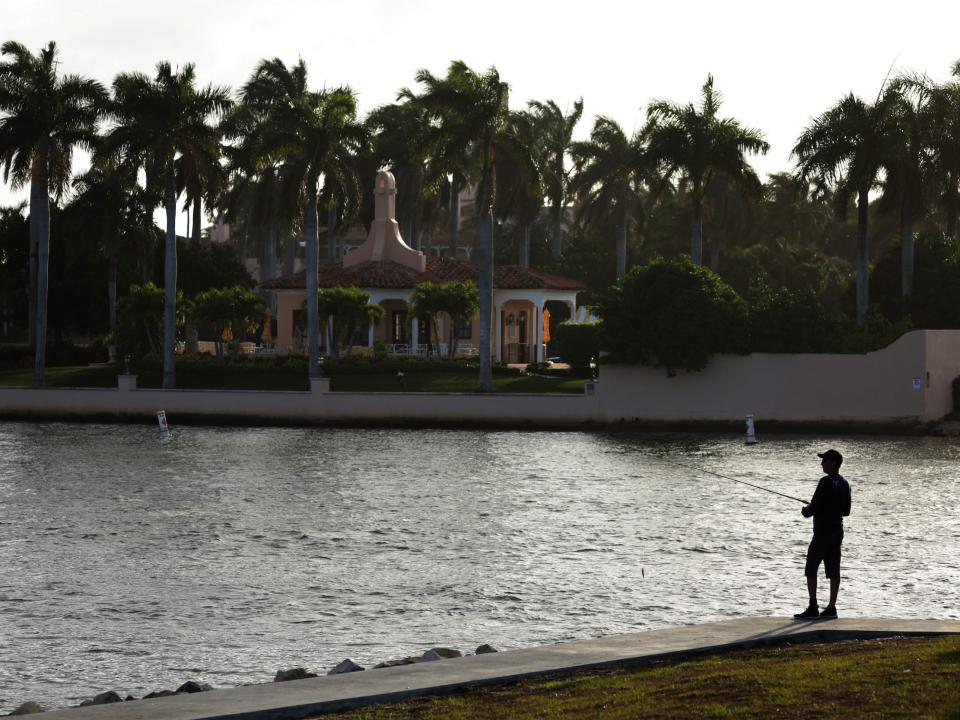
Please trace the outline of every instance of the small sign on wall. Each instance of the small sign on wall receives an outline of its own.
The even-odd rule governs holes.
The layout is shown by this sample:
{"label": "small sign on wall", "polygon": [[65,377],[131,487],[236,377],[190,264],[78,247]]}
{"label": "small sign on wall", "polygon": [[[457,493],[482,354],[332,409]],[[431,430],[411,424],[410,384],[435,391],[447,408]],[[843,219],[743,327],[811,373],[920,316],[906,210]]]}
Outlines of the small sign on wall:
{"label": "small sign on wall", "polygon": [[913,377],[912,380],[912,388],[915,390],[922,390],[922,379],[919,377]]}

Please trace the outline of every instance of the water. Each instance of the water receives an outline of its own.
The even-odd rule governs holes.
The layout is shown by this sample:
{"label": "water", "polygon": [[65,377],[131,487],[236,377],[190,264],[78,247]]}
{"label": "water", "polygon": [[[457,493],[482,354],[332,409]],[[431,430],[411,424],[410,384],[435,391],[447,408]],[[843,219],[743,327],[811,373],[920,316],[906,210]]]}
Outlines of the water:
{"label": "water", "polygon": [[441,645],[471,650],[485,641],[503,649],[740,616],[793,613],[806,603],[801,567],[811,528],[798,503],[671,465],[671,458],[808,497],[819,475],[815,452],[834,445],[848,458],[843,468],[853,488],[853,514],[848,520],[840,610],[843,615],[960,618],[960,443],[948,439],[769,437],[750,449],[734,436],[661,437],[595,433],[379,430],[255,429],[174,427],[174,438],[163,443],[149,426],[0,423],[0,713],[30,699],[53,707],[70,705],[107,688],[137,695],[197,679],[219,686],[269,681],[276,670],[300,665],[322,672],[346,657],[367,665]]}

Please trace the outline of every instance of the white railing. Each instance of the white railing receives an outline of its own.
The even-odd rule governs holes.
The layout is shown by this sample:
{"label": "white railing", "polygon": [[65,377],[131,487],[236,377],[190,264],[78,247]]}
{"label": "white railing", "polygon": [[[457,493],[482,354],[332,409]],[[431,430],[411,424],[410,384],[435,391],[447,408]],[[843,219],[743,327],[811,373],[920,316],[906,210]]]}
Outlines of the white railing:
{"label": "white railing", "polygon": [[[436,355],[437,344],[430,343],[429,349],[427,344],[394,343],[387,346],[387,352],[391,355],[409,355],[426,356],[428,352],[432,355]],[[477,356],[479,353],[479,348],[475,345],[467,343],[459,343],[457,346],[456,357],[463,357]],[[439,345],[439,352],[441,357],[446,357],[449,352],[449,347],[448,343],[441,342]]]}

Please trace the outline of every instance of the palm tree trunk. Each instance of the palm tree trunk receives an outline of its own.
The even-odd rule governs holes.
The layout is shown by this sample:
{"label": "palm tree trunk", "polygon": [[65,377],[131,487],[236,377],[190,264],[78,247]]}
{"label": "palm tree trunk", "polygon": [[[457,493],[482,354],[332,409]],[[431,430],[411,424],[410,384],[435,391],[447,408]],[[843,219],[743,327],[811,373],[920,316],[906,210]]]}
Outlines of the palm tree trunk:
{"label": "palm tree trunk", "polygon": [[552,209],[552,253],[554,260],[559,261],[562,255],[562,242],[561,231],[562,211],[563,209],[562,202],[555,202]]}
{"label": "palm tree trunk", "polygon": [[327,224],[328,230],[328,262],[335,263],[337,259],[337,236],[336,232],[337,210],[337,201],[331,198],[328,210]]}
{"label": "palm tree trunk", "polygon": [[37,216],[40,212],[41,195],[40,191],[41,181],[32,179],[30,191],[29,245],[28,312],[28,347],[35,350],[36,344],[37,300],[37,276],[38,254],[39,220]]}
{"label": "palm tree trunk", "polygon": [[489,206],[492,176],[488,161],[485,157],[485,166],[481,192],[478,198],[481,215],[478,233],[477,261],[479,272],[478,286],[479,294],[479,340],[480,370],[478,392],[490,394],[493,390],[492,380],[491,337],[493,267],[493,223],[492,210]]}
{"label": "palm tree trunk", "polygon": [[317,180],[311,180],[309,184],[306,215],[304,223],[305,245],[305,267],[307,302],[308,345],[308,374],[310,378],[320,377],[319,358],[319,327],[318,304],[318,247],[317,224]]}
{"label": "palm tree trunk", "polygon": [[408,245],[415,250],[419,251],[420,249],[418,219],[420,212],[419,202],[417,202],[414,207],[412,217],[410,221],[410,231],[407,240]]}
{"label": "palm tree trunk", "polygon": [[692,201],[691,245],[691,260],[693,264],[698,265],[702,264],[702,203],[700,198],[694,197]]}
{"label": "palm tree trunk", "polygon": [[951,172],[948,176],[946,192],[946,235],[956,239],[958,236],[958,215],[960,215],[960,193],[958,193],[958,179],[955,174]]}
{"label": "palm tree trunk", "polygon": [[50,226],[49,197],[47,182],[47,160],[45,148],[42,148],[37,159],[33,161],[36,168],[31,181],[39,186],[36,192],[37,205],[35,211],[31,206],[31,226],[36,215],[36,233],[35,238],[37,246],[36,277],[35,344],[33,386],[40,387],[44,386],[45,357],[47,334],[47,316],[49,249]]}
{"label": "palm tree trunk", "polygon": [[172,158],[169,157],[165,174],[165,199],[166,225],[164,279],[164,289],[165,293],[164,310],[163,375],[162,387],[167,390],[176,388],[175,375],[176,314],[177,256],[175,224],[176,220],[176,192]]}
{"label": "palm tree trunk", "polygon": [[448,253],[451,258],[455,259],[459,235],[459,217],[460,213],[459,182],[455,173],[450,185],[449,224]]}
{"label": "palm tree trunk", "polygon": [[528,268],[530,265],[530,248],[532,228],[529,223],[523,225],[522,229],[520,250],[519,255],[519,264],[523,267]]}
{"label": "palm tree trunk", "polygon": [[288,229],[284,242],[283,276],[288,277],[292,275],[294,270],[297,238],[295,234]]}
{"label": "palm tree trunk", "polygon": [[867,190],[861,190],[858,194],[857,202],[858,212],[857,243],[856,271],[857,323],[860,327],[865,327],[869,299],[868,268],[869,256],[868,233],[868,212],[869,202]]}
{"label": "palm tree trunk", "polygon": [[914,270],[914,256],[915,252],[914,241],[914,221],[904,208],[901,218],[901,283],[902,297],[906,298],[912,295]]}
{"label": "palm tree trunk", "polygon": [[715,273],[719,273],[721,254],[721,249],[719,241],[716,237],[712,242],[711,252],[710,269]]}
{"label": "palm tree trunk", "polygon": [[199,244],[201,237],[201,224],[202,220],[201,209],[201,200],[199,196],[194,200],[192,208],[193,212],[192,227],[192,238],[193,242]]}
{"label": "palm tree trunk", "polygon": [[109,257],[108,282],[108,327],[111,334],[115,333],[117,322],[117,295],[118,273],[118,256],[114,253]]}
{"label": "palm tree trunk", "polygon": [[617,279],[623,278],[626,272],[627,256],[627,239],[628,231],[626,219],[624,218],[619,229],[617,240]]}

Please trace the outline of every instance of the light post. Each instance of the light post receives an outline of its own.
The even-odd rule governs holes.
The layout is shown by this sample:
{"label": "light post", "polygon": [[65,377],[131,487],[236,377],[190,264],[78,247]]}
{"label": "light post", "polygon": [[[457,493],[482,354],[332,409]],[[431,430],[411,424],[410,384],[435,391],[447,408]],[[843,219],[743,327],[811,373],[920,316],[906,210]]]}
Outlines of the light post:
{"label": "light post", "polygon": [[400,391],[403,392],[404,390],[404,379],[405,375],[403,371],[399,370],[397,373],[397,378],[399,386]]}
{"label": "light post", "polygon": [[591,357],[589,364],[591,375],[592,380],[597,381],[597,363],[595,358]]}
{"label": "light post", "polygon": [[131,355],[128,354],[124,356],[124,375],[130,375],[130,369]]}

